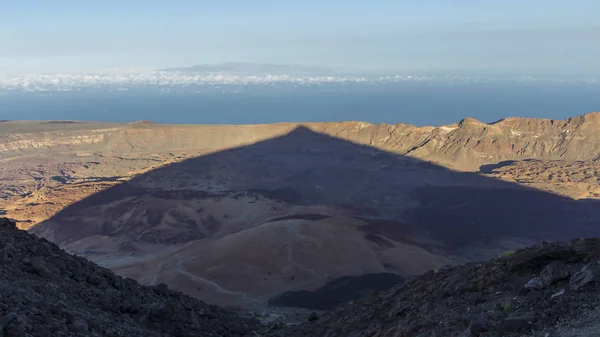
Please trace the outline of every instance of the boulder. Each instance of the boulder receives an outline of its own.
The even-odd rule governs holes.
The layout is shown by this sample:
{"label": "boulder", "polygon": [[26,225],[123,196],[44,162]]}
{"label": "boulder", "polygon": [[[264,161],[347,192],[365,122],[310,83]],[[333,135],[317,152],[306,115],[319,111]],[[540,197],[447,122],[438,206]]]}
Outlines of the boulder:
{"label": "boulder", "polygon": [[588,264],[582,268],[579,272],[575,273],[570,279],[569,284],[572,290],[577,290],[589,284],[594,281],[598,276],[599,271],[600,273],[600,267],[597,262]]}
{"label": "boulder", "polygon": [[556,261],[549,264],[544,268],[540,274],[540,276],[545,285],[548,286],[552,285],[560,281],[568,278],[571,274],[570,270],[568,269],[565,263]]}

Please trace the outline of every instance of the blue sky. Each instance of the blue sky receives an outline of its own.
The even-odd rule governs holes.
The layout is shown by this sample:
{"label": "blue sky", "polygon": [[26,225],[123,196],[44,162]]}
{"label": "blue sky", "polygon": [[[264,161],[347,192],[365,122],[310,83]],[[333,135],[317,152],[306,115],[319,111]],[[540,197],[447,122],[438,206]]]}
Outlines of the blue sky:
{"label": "blue sky", "polygon": [[597,20],[600,4],[599,0],[504,0],[486,1],[464,0],[389,1],[319,0],[276,1],[258,0],[180,1],[124,0],[58,0],[52,1],[0,0],[0,73],[75,71],[92,69],[141,67],[150,68],[224,62],[256,62],[315,65],[370,70],[414,71],[419,70],[505,70],[553,72],[590,71],[600,69],[600,24]]}

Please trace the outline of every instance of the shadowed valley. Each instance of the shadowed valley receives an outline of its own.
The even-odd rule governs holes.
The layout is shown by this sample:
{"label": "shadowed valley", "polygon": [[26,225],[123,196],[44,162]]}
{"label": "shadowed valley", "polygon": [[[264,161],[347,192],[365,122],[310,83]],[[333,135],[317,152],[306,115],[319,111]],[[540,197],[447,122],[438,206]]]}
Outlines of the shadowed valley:
{"label": "shadowed valley", "polygon": [[[484,167],[481,173],[455,170],[442,166],[447,161],[466,170],[506,159],[516,161],[509,165],[567,165],[595,178],[595,152],[572,152],[570,143],[595,141],[595,113],[566,121],[509,120],[488,124],[467,120],[453,126],[426,128],[398,125],[372,125],[358,122],[297,125],[281,124],[258,126],[164,126],[144,122],[127,125],[61,124],[10,122],[22,128],[19,135],[4,130],[4,159],[14,176],[3,178],[14,185],[15,177],[21,177],[21,189],[5,196],[5,211],[10,215],[29,210],[46,210],[31,231],[59,243],[62,247],[147,284],[167,283],[172,287],[213,303],[241,305],[261,304],[284,291],[313,290],[341,276],[388,272],[407,277],[451,263],[494,256],[506,250],[543,240],[597,235],[600,212],[596,200],[577,200],[511,181],[505,167]],[[524,139],[523,132],[538,132],[538,143],[515,149]],[[571,192],[571,188],[559,180],[543,186],[560,186]],[[468,166],[456,159],[463,154]],[[567,136],[560,128],[575,130]],[[539,162],[522,162],[530,156]],[[442,158],[435,165],[430,158]],[[29,206],[18,204],[29,199]]]}

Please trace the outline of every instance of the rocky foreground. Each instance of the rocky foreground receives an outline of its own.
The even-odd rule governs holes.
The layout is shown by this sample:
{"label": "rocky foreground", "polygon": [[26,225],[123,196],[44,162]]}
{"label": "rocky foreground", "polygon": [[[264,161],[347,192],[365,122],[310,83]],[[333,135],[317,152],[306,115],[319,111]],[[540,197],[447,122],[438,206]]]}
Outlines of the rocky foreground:
{"label": "rocky foreground", "polygon": [[514,336],[583,337],[600,336],[600,239],[579,239],[569,243],[547,243],[514,252],[506,252],[505,256],[489,262],[442,268],[408,280],[389,291],[372,295],[361,301],[352,302],[325,315],[311,315],[308,321],[297,326],[261,325],[258,320],[241,316],[174,291],[163,285],[154,287],[142,286],[132,279],[125,279],[80,257],[68,255],[55,244],[18,229],[12,221],[2,217],[0,224],[0,336],[263,336],[303,336],[352,337],[418,336],[422,337],[461,336]]}
{"label": "rocky foreground", "polygon": [[0,218],[0,327],[0,336],[129,336],[256,336],[253,332],[262,328],[257,320],[242,318],[215,306],[206,304],[194,298],[170,290],[165,286],[149,287],[139,285],[135,280],[120,278],[107,269],[98,266],[82,258],[67,254],[55,244],[17,229],[14,223],[5,218]]}
{"label": "rocky foreground", "polygon": [[443,337],[450,336],[506,336],[585,337],[600,336],[600,239],[579,239],[569,243],[547,243],[514,252],[507,252],[504,257],[485,263],[474,263],[432,271],[409,280],[389,291],[343,307],[315,321],[306,323],[285,332],[279,336],[325,336],[330,337],[395,336]]}

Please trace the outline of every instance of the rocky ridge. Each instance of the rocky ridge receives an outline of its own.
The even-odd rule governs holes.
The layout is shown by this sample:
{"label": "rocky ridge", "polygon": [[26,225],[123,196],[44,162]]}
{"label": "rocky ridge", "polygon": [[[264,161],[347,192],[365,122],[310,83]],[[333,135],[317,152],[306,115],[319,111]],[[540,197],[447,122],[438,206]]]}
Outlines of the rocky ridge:
{"label": "rocky ridge", "polygon": [[415,277],[389,291],[378,294],[336,310],[312,322],[306,322],[280,335],[285,336],[363,337],[406,336],[432,337],[449,336],[534,336],[557,337],[573,336],[588,337],[597,336],[600,329],[600,296],[600,239],[577,239],[569,243],[549,242],[512,252],[507,252],[504,257],[484,263],[471,263],[460,266],[447,267]]}
{"label": "rocky ridge", "polygon": [[[163,125],[145,122],[135,122],[130,124],[65,121],[5,121],[0,124],[0,165],[4,166],[0,178],[0,214],[26,221],[18,225],[25,229],[49,218],[69,204],[153,169],[192,158],[283,136],[300,127],[305,127],[315,132],[398,155],[417,158],[460,171],[471,171],[578,199],[587,198],[600,199],[600,188],[600,112],[560,120],[521,118],[508,118],[492,123],[485,123],[469,118],[453,124],[434,127],[420,127],[404,124],[374,124],[359,122],[321,123],[285,123],[258,125]],[[516,165],[510,165],[493,172],[485,168],[503,161],[514,161]],[[575,171],[566,176],[560,172],[565,166]]]}
{"label": "rocky ridge", "polygon": [[257,125],[163,125],[148,123],[115,124],[84,122],[37,121],[33,122],[14,121],[3,122],[0,126],[0,159],[26,154],[71,151],[91,151],[111,153],[159,152],[164,151],[202,149],[209,151],[241,146],[284,135],[298,127],[306,127],[315,132],[399,154],[432,161],[461,170],[477,171],[480,165],[495,163],[505,160],[540,159],[547,160],[594,160],[600,157],[600,111],[562,120],[523,118],[508,118],[492,123],[486,123],[469,118],[450,125],[418,127],[406,124],[373,124],[354,121],[334,123],[284,123]]}
{"label": "rocky ridge", "polygon": [[164,285],[153,287],[142,286],[133,280],[117,276],[107,269],[98,266],[83,258],[67,254],[55,244],[16,228],[15,223],[5,218],[0,218],[0,318],[0,336],[146,336],[254,336],[253,331],[261,328],[258,320],[243,318],[218,307],[206,304],[196,299],[171,290]]}

